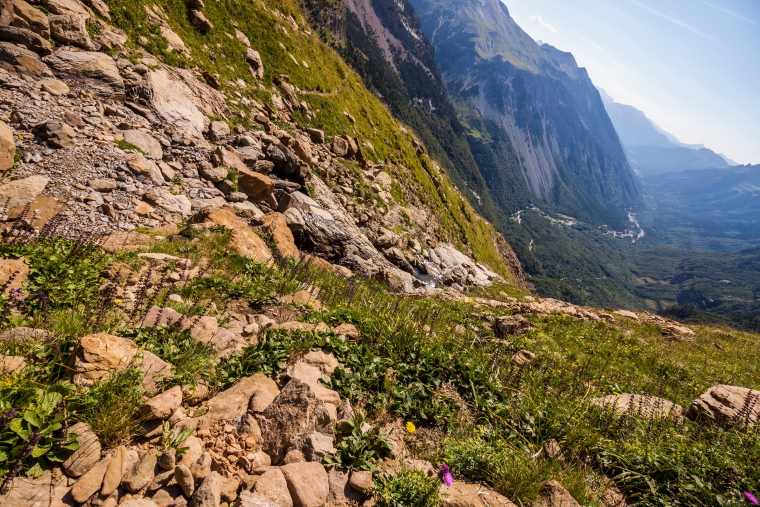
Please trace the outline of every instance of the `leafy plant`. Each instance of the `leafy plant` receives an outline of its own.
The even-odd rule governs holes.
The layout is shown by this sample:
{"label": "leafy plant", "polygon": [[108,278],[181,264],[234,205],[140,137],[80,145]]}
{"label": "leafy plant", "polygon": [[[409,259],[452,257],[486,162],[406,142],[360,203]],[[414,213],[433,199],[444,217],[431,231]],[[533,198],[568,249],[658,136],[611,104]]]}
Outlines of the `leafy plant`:
{"label": "leafy plant", "polygon": [[65,399],[71,392],[71,385],[58,384],[46,389],[41,389],[28,382],[21,382],[0,388],[0,483],[3,487],[10,479],[23,473],[34,476],[40,475],[46,462],[61,462],[73,451],[77,449],[76,434],[65,432],[68,424]]}
{"label": "leafy plant", "polygon": [[340,440],[335,454],[325,456],[323,461],[325,465],[343,469],[358,470],[370,470],[374,472],[380,472],[375,465],[380,461],[390,457],[393,447],[387,436],[381,433],[379,427],[369,425],[362,411],[356,410],[354,417],[340,422],[338,436]]}
{"label": "leafy plant", "polygon": [[378,507],[438,507],[443,505],[439,495],[440,482],[437,477],[428,475],[418,470],[402,469],[394,475],[385,475],[375,478],[375,485],[372,492],[375,503]]}
{"label": "leafy plant", "polygon": [[191,436],[194,430],[192,428],[184,431],[179,428],[172,429],[171,430],[169,420],[163,422],[162,427],[162,436],[161,440],[162,444],[162,453],[166,453],[173,448],[178,456],[183,456],[190,447],[180,447],[190,435]]}

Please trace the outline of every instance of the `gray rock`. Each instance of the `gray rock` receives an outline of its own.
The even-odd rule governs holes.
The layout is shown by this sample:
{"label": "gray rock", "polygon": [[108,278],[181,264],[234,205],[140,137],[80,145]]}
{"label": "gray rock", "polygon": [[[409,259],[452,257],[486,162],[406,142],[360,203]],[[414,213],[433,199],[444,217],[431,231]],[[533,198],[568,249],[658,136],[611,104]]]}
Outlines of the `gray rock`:
{"label": "gray rock", "polygon": [[228,124],[224,121],[212,121],[209,127],[209,138],[213,141],[219,141],[230,135],[230,129]]}
{"label": "gray rock", "polygon": [[156,160],[161,160],[163,157],[163,150],[161,144],[151,135],[141,130],[132,129],[121,132],[125,141],[134,145],[141,149],[145,153],[145,157]]}
{"label": "gray rock", "polygon": [[49,55],[53,52],[52,47],[48,41],[36,33],[30,30],[13,26],[5,25],[0,25],[0,41],[5,41],[19,44],[25,47],[29,50],[44,56]]}
{"label": "gray rock", "polygon": [[192,205],[189,199],[184,195],[174,195],[164,188],[154,187],[144,194],[144,198],[151,204],[173,214],[179,215],[183,217],[189,216],[192,210]]}
{"label": "gray rock", "polygon": [[54,40],[62,45],[72,45],[81,47],[87,49],[94,49],[87,30],[85,17],[79,14],[63,14],[61,15],[54,15],[49,17],[50,28],[51,36]]}
{"label": "gray rock", "polygon": [[272,457],[273,463],[278,463],[291,450],[298,450],[302,451],[307,448],[307,440],[315,433],[319,433],[333,439],[333,427],[330,414],[322,401],[308,384],[297,379],[291,379],[272,403],[261,415],[260,424],[263,441],[263,450]]}
{"label": "gray rock", "polygon": [[201,484],[195,492],[192,499],[191,504],[192,507],[218,507],[221,501],[222,476],[216,472],[212,472],[203,479]]}
{"label": "gray rock", "polygon": [[97,52],[59,50],[43,59],[44,62],[70,81],[86,86],[100,95],[117,97],[123,97],[125,93],[124,82],[114,61],[107,55]]}
{"label": "gray rock", "polygon": [[687,417],[691,419],[705,418],[723,426],[740,426],[753,427],[760,423],[760,391],[750,389],[742,387],[719,384],[710,388],[693,401],[686,413]]}
{"label": "gray rock", "polygon": [[512,316],[502,316],[497,319],[496,324],[496,328],[503,336],[516,335],[521,335],[535,328],[525,317],[518,315],[514,315]]}
{"label": "gray rock", "polygon": [[192,498],[195,489],[194,480],[191,470],[187,466],[180,464],[174,468],[174,476],[178,484],[187,498]]}
{"label": "gray rock", "polygon": [[259,52],[254,50],[250,48],[247,48],[246,55],[246,59],[251,67],[251,73],[259,80],[263,79],[264,73],[264,67]]}
{"label": "gray rock", "polygon": [[154,185],[163,185],[165,181],[163,175],[157,165],[152,161],[147,159],[138,153],[129,153],[125,156],[126,160],[127,166],[133,174],[149,178]]}
{"label": "gray rock", "polygon": [[193,25],[201,32],[205,33],[211,30],[214,26],[205,16],[201,11],[196,9],[192,9],[189,13],[190,20]]}
{"label": "gray rock", "polygon": [[97,436],[86,423],[79,422],[69,428],[68,433],[73,433],[77,435],[77,440],[79,447],[62,464],[63,468],[68,476],[77,477],[81,476],[87,472],[100,460],[101,446],[100,442]]}
{"label": "gray rock", "polygon": [[221,166],[216,167],[209,163],[200,163],[198,169],[201,176],[215,183],[223,181],[227,177],[228,173],[228,168]]}
{"label": "gray rock", "polygon": [[155,449],[148,449],[140,460],[131,467],[124,475],[121,483],[124,488],[133,493],[140,491],[144,487],[148,485],[153,479],[155,475],[155,470],[157,463],[157,453]]}

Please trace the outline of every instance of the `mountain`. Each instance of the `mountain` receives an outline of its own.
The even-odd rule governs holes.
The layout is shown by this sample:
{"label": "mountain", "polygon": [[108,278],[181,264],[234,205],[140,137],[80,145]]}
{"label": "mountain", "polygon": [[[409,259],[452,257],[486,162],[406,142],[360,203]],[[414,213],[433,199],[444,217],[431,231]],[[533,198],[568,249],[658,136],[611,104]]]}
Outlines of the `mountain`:
{"label": "mountain", "polygon": [[[449,93],[471,135],[470,144],[494,198],[505,209],[516,202],[505,198],[515,191],[515,179],[523,180],[528,190],[519,196],[525,201],[542,203],[552,209],[596,223],[621,217],[621,211],[640,202],[639,188],[598,92],[583,68],[578,67],[572,55],[545,44],[540,46],[515,23],[506,7],[497,0],[411,0],[421,19],[423,31],[435,48],[438,66]],[[516,160],[504,159],[501,153],[512,153]]]}
{"label": "mountain", "polygon": [[682,143],[674,136],[657,127],[643,112],[632,106],[618,103],[603,91],[599,90],[604,106],[620,138],[631,166],[641,175],[659,174],[677,171],[722,168],[726,168],[736,164],[702,145],[691,145]]}

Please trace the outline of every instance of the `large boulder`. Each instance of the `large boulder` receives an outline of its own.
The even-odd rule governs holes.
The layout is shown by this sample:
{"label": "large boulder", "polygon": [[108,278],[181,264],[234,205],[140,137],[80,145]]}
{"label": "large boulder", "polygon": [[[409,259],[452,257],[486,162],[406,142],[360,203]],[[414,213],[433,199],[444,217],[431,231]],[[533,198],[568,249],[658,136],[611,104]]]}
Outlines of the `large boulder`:
{"label": "large boulder", "polygon": [[69,434],[76,434],[76,440],[78,444],[78,448],[63,462],[62,466],[68,476],[79,477],[86,473],[100,460],[101,446],[99,439],[87,423],[79,422],[70,427],[67,432]]}
{"label": "large boulder", "polygon": [[160,143],[148,133],[141,130],[134,129],[130,129],[122,132],[125,141],[136,146],[145,153],[146,157],[157,160],[161,160],[163,157],[163,149]]}
{"label": "large boulder", "polygon": [[272,255],[264,241],[253,231],[250,228],[246,222],[227,209],[209,207],[199,212],[190,219],[191,223],[205,226],[220,225],[232,231],[230,242],[230,246],[239,254],[261,263],[266,263],[272,261]]}
{"label": "large boulder", "polygon": [[205,115],[194,103],[192,99],[192,92],[185,82],[173,78],[164,70],[155,70],[144,74],[142,82],[136,92],[137,96],[149,107],[162,122],[167,123],[191,133],[198,135],[204,130]]}
{"label": "large boulder", "polygon": [[90,386],[106,378],[117,371],[126,369],[132,366],[138,366],[145,374],[143,383],[146,391],[151,392],[155,390],[161,378],[171,374],[171,366],[150,352],[146,351],[141,352],[131,340],[104,333],[96,333],[79,339],[72,357],[71,373],[74,384],[80,386]]}
{"label": "large boulder", "polygon": [[50,55],[53,51],[52,47],[48,41],[36,33],[28,29],[5,25],[0,25],[0,41],[10,42],[22,45],[29,50],[42,55]]}
{"label": "large boulder", "polygon": [[157,187],[153,187],[145,193],[144,197],[146,201],[155,206],[162,209],[166,212],[184,217],[190,215],[192,208],[192,204],[188,198],[182,194],[175,195],[165,188]]}
{"label": "large boulder", "polygon": [[23,0],[5,0],[0,6],[0,24],[5,25],[10,25],[31,30],[46,39],[50,37],[50,33],[48,17],[40,10],[35,8]]}
{"label": "large boulder", "polygon": [[286,217],[280,213],[267,213],[261,220],[264,231],[270,236],[275,247],[275,251],[280,258],[299,258],[299,250],[295,244],[295,240],[292,232],[288,226]]}
{"label": "large boulder", "polygon": [[53,14],[60,15],[72,13],[82,15],[85,19],[88,22],[94,18],[92,11],[88,7],[78,0],[40,0],[39,3],[43,5],[47,10]]}
{"label": "large boulder", "polygon": [[136,175],[148,178],[155,185],[160,185],[164,184],[164,178],[158,166],[152,161],[147,159],[139,153],[127,153],[125,157],[127,165],[131,172]]}
{"label": "large boulder", "polygon": [[290,463],[281,467],[282,473],[286,479],[289,492],[292,499],[294,507],[321,507],[326,503],[329,492],[329,482],[327,472],[322,464],[314,462]]}
{"label": "large boulder", "polygon": [[281,461],[289,451],[294,450],[300,451],[309,456],[312,452],[311,446],[322,437],[333,438],[333,423],[329,412],[324,403],[317,395],[309,384],[294,378],[290,380],[268,408],[261,414],[260,425],[263,442],[263,449],[272,459],[275,464]]}
{"label": "large boulder", "polygon": [[512,316],[502,316],[497,319],[496,324],[497,329],[502,336],[519,335],[523,334],[535,328],[526,318],[520,315],[514,315]]}
{"label": "large boulder", "polygon": [[43,61],[52,68],[69,83],[76,86],[91,90],[98,94],[110,97],[120,98],[124,96],[125,90],[124,82],[114,61],[109,56],[99,52],[62,50],[57,50],[54,54],[44,57]]}
{"label": "large boulder", "polygon": [[51,36],[54,40],[62,45],[72,45],[88,49],[92,49],[93,45],[88,34],[87,30],[85,17],[79,14],[64,14],[60,15],[54,15],[49,18]]}
{"label": "large boulder", "polygon": [[611,395],[591,400],[592,403],[604,407],[610,408],[619,414],[637,416],[652,419],[667,417],[679,417],[683,412],[683,408],[679,405],[658,397],[642,395],[628,394],[621,394],[619,395]]}
{"label": "large boulder", "polygon": [[159,241],[156,237],[134,231],[118,231],[107,236],[101,245],[101,248],[108,253],[117,253],[136,250],[147,250]]}
{"label": "large boulder", "polygon": [[273,396],[277,397],[279,390],[275,382],[267,376],[259,374],[242,379],[228,389],[218,394],[206,402],[204,406],[208,411],[193,422],[188,422],[192,427],[194,423],[199,430],[207,429],[223,422],[231,421],[237,417],[246,414],[251,397],[259,388],[267,391]]}
{"label": "large boulder", "polygon": [[15,160],[16,149],[14,135],[13,131],[4,123],[0,122],[0,171],[7,171],[13,168]]}
{"label": "large boulder", "polygon": [[259,202],[264,200],[271,196],[274,190],[274,182],[268,176],[242,168],[238,170],[238,184],[239,190],[247,195],[253,202]]}
{"label": "large boulder", "polygon": [[478,484],[468,483],[460,481],[456,481],[449,487],[441,486],[441,499],[446,507],[516,507],[518,506],[502,495],[485,486]]}
{"label": "large boulder", "polygon": [[276,507],[293,507],[293,501],[288,490],[288,484],[280,468],[272,468],[263,474],[257,481],[253,490],[257,496],[269,502]]}
{"label": "large boulder", "polygon": [[544,492],[540,498],[534,503],[534,507],[582,507],[560,483],[554,480],[550,480],[545,483],[544,488]]}
{"label": "large boulder", "polygon": [[42,193],[45,189],[50,180],[46,177],[41,175],[34,175],[22,179],[16,180],[0,186],[0,205],[6,208],[12,208],[25,206],[30,203]]}
{"label": "large boulder", "polygon": [[686,417],[692,419],[705,418],[723,426],[743,426],[752,427],[760,423],[760,391],[750,389],[742,387],[719,384],[710,388],[692,402],[686,413]]}

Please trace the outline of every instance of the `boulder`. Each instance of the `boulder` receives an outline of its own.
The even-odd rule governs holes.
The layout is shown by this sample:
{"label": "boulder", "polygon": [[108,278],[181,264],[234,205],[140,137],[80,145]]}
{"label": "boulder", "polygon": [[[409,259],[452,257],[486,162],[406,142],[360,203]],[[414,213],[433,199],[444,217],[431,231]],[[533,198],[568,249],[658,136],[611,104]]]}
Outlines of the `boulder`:
{"label": "boulder", "polygon": [[692,402],[685,415],[691,419],[707,418],[722,426],[740,426],[753,427],[760,422],[760,391],[750,389],[742,387],[719,384],[710,388]]}
{"label": "boulder", "polygon": [[263,450],[272,457],[273,463],[277,463],[284,458],[288,451],[295,449],[303,452],[309,449],[307,441],[314,433],[319,433],[333,439],[333,427],[331,415],[324,403],[308,384],[297,379],[291,379],[267,409],[261,414],[260,425],[263,442]]}
{"label": "boulder", "polygon": [[213,141],[219,141],[230,135],[230,129],[228,123],[224,121],[212,121],[209,126],[209,130],[208,132],[209,138]]}
{"label": "boulder", "polygon": [[468,483],[460,481],[455,481],[450,487],[441,486],[441,499],[444,505],[450,507],[516,507],[518,506],[502,495],[485,486],[478,484]]}
{"label": "boulder", "polygon": [[158,419],[168,419],[173,414],[175,410],[181,406],[182,400],[182,390],[181,386],[175,386],[170,389],[149,399],[140,409],[139,414],[147,420]]}
{"label": "boulder", "polygon": [[148,449],[143,455],[140,460],[134,463],[124,474],[121,484],[124,488],[130,492],[135,493],[139,491],[150,483],[155,476],[155,470],[157,463],[157,454],[156,449]]}
{"label": "boulder", "polygon": [[316,128],[307,127],[305,130],[308,135],[313,143],[321,144],[324,143],[325,139],[324,131]]}
{"label": "boulder", "polygon": [[600,406],[611,408],[617,413],[623,415],[631,415],[643,417],[649,419],[654,419],[666,417],[677,417],[681,415],[683,411],[681,406],[664,399],[652,396],[629,394],[623,394],[619,395],[611,395],[590,400],[593,403]]}
{"label": "boulder", "polygon": [[208,226],[215,225],[221,225],[232,231],[230,242],[230,246],[239,254],[261,263],[267,263],[272,260],[272,255],[264,241],[254,232],[250,228],[246,222],[228,210],[221,208],[209,207],[199,212],[190,219],[190,223]]}
{"label": "boulder", "polygon": [[7,375],[11,375],[24,369],[27,365],[27,364],[24,358],[20,356],[14,356],[0,355],[0,376]]}
{"label": "boulder", "polygon": [[322,464],[314,462],[291,463],[280,468],[287,482],[288,490],[293,501],[294,507],[321,507],[326,503],[329,492],[329,482],[327,472]]}
{"label": "boulder", "polygon": [[40,0],[40,2],[47,10],[53,14],[59,15],[73,13],[82,15],[85,19],[88,22],[94,18],[92,11],[81,2],[78,0]]}
{"label": "boulder", "polygon": [[[160,160],[163,158],[163,150],[161,145],[155,138],[145,131],[134,129],[121,131],[121,133],[125,141],[136,146],[145,153],[145,156],[151,159]],[[162,178],[160,182],[164,182]]]}
{"label": "boulder", "polygon": [[250,377],[243,378],[230,388],[218,394],[206,402],[205,407],[208,411],[197,419],[197,429],[203,430],[225,421],[230,421],[242,415],[246,414],[251,397],[258,389],[263,388],[276,397],[279,391],[275,382],[267,376],[261,374],[257,374]]}
{"label": "boulder", "polygon": [[520,350],[514,354],[511,359],[512,363],[522,368],[527,366],[536,358],[536,354],[530,351],[526,350]]}
{"label": "boulder", "polygon": [[[52,78],[47,78],[49,79],[44,79],[39,82],[41,89],[46,92],[55,97],[66,95],[70,90],[69,86],[65,82],[58,79]],[[71,125],[71,122],[68,123],[72,126],[84,126],[84,122],[82,122],[82,125]]]}
{"label": "boulder", "polygon": [[332,502],[340,504],[343,502],[355,502],[360,505],[365,500],[366,495],[353,488],[349,483],[350,479],[350,473],[345,471],[338,470],[337,468],[331,468],[328,472],[328,481],[329,485],[328,502]]}
{"label": "boulder", "polygon": [[[23,288],[23,282],[27,280],[30,270],[29,266],[25,262],[24,257],[17,259],[0,259],[0,285],[4,286],[6,291],[19,290]],[[30,329],[32,328],[16,328],[3,332],[0,339],[3,341],[17,341],[21,339],[36,338],[40,336],[30,336],[20,332],[14,333],[14,330]],[[46,335],[41,337],[48,337]]]}
{"label": "boulder", "polygon": [[30,203],[42,193],[50,181],[47,177],[40,175],[34,175],[21,179],[15,180],[0,186],[0,205],[6,208],[12,208],[25,206]]}
{"label": "boulder", "polygon": [[133,174],[146,177],[155,185],[163,185],[165,181],[161,172],[157,165],[152,161],[147,159],[142,155],[138,153],[127,153],[125,157],[127,166]]}
{"label": "boulder", "polygon": [[373,487],[373,481],[372,472],[368,471],[352,471],[350,479],[349,484],[355,489],[360,492],[365,493],[370,493]]}
{"label": "boulder", "polygon": [[0,122],[0,171],[7,171],[13,168],[15,164],[15,157],[16,151],[15,140],[13,130],[4,123]]}
{"label": "boulder", "polygon": [[91,50],[93,45],[87,31],[85,17],[79,14],[64,14],[60,15],[54,15],[49,17],[51,38],[62,45],[71,45],[80,47]]}
{"label": "boulder", "polygon": [[288,489],[288,484],[280,468],[273,468],[263,473],[254,486],[253,492],[258,496],[270,502],[277,507],[293,507],[294,504]]}
{"label": "boulder", "polygon": [[4,507],[31,507],[55,505],[63,505],[63,503],[57,504],[54,498],[55,494],[52,476],[50,471],[45,471],[40,477],[34,478],[21,475],[10,480],[7,484],[7,490],[0,491],[0,504]]}
{"label": "boulder", "polygon": [[38,34],[42,37],[46,39],[50,37],[50,33],[48,17],[40,10],[35,8],[23,0],[6,0],[0,7],[0,24],[6,25],[10,25],[28,29]]}
{"label": "boulder", "polygon": [[514,315],[512,316],[502,316],[496,319],[496,328],[502,336],[517,335],[521,335],[535,328],[525,317],[518,315]]}
{"label": "boulder", "polygon": [[286,217],[280,213],[268,213],[261,219],[263,230],[270,236],[275,247],[275,253],[281,258],[299,258],[299,251],[295,244],[295,240],[292,232],[288,226]]}
{"label": "boulder", "polygon": [[252,75],[258,79],[262,81],[264,74],[264,68],[259,52],[254,50],[250,48],[247,48],[246,53],[246,59],[250,66]]}
{"label": "boulder", "polygon": [[274,183],[269,177],[262,174],[245,169],[238,169],[238,186],[240,191],[244,193],[254,202],[259,202],[264,200],[271,196],[274,189]]}
{"label": "boulder", "polygon": [[48,41],[36,33],[28,29],[5,25],[0,25],[0,41],[4,41],[22,45],[29,50],[44,56],[49,55],[53,52],[52,47]]}
{"label": "boulder", "polygon": [[190,469],[186,466],[181,464],[174,468],[174,476],[177,483],[188,498],[192,498],[195,489],[193,476]]}
{"label": "boulder", "polygon": [[118,231],[106,237],[101,246],[103,250],[109,253],[117,253],[136,250],[145,250],[150,248],[159,240],[153,236],[133,231]]}
{"label": "boulder", "polygon": [[227,178],[228,174],[228,169],[223,166],[214,166],[209,163],[205,163],[199,165],[199,174],[203,177],[215,183],[218,183],[223,181]]}
{"label": "boulder", "polygon": [[101,495],[104,498],[109,496],[114,492],[121,482],[123,475],[127,450],[124,446],[119,446],[114,452],[111,458],[111,461],[106,471],[102,482]]}
{"label": "boulder", "polygon": [[107,456],[101,460],[87,472],[80,477],[71,489],[71,495],[74,500],[79,503],[84,503],[101,488],[103,480],[112,460],[111,456]]}
{"label": "boulder", "polygon": [[218,473],[213,471],[204,478],[202,482],[193,495],[191,505],[193,507],[218,507],[221,502],[221,498],[222,476]]}
{"label": "boulder", "polygon": [[100,95],[118,98],[123,97],[125,92],[124,82],[115,63],[111,57],[99,52],[73,51],[61,49],[42,60],[51,67],[68,82],[91,90]]}
{"label": "boulder", "polygon": [[182,194],[175,195],[165,188],[153,187],[144,194],[144,199],[152,205],[162,209],[166,212],[184,217],[189,216],[192,210],[192,205],[188,197]]}
{"label": "boulder", "polygon": [[[171,366],[153,354],[147,351],[140,352],[136,345],[130,340],[104,333],[98,333],[79,338],[73,355],[71,373],[74,384],[80,386],[90,386],[109,376],[115,371],[122,370],[137,364],[145,374],[143,382],[145,390],[149,392],[155,391],[157,384],[161,377],[171,374]],[[138,358],[138,352],[143,356]]]}
{"label": "boulder", "polygon": [[210,31],[214,26],[205,16],[200,10],[194,9],[189,10],[189,17],[192,24],[196,28],[203,33]]}
{"label": "boulder", "polygon": [[87,423],[80,422],[75,424],[68,429],[68,434],[77,434],[76,440],[79,446],[63,463],[62,466],[67,475],[74,477],[80,477],[91,469],[100,460],[101,446],[99,439]]}
{"label": "boulder", "polygon": [[560,483],[554,480],[546,481],[544,492],[540,498],[534,503],[534,507],[581,507],[580,505]]}
{"label": "boulder", "polygon": [[167,123],[196,135],[200,135],[204,128],[206,118],[202,111],[197,107],[192,98],[193,92],[185,81],[173,78],[164,70],[149,71],[144,75],[141,83],[136,90],[136,94],[153,112],[163,123]]}
{"label": "boulder", "polygon": [[43,137],[51,147],[60,149],[67,148],[72,148],[76,146],[75,138],[77,137],[76,131],[66,123],[57,121],[50,120],[40,125],[35,126],[35,131]]}
{"label": "boulder", "polygon": [[242,490],[233,507],[280,507],[278,504],[262,496],[247,490]]}

